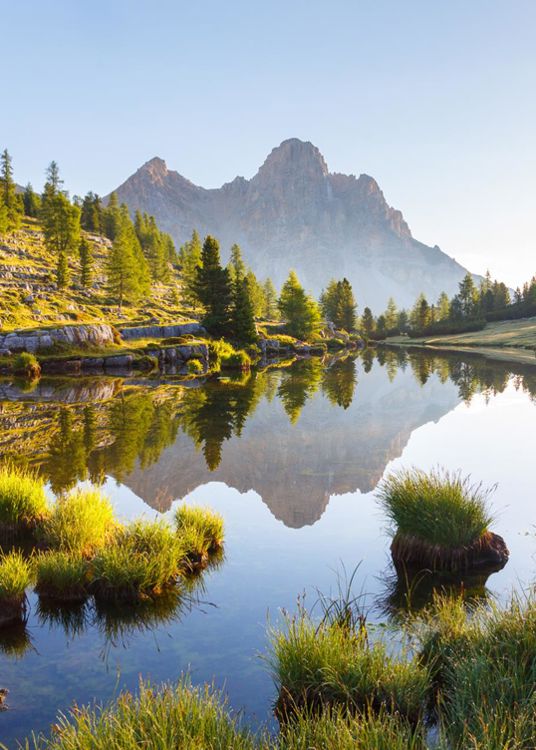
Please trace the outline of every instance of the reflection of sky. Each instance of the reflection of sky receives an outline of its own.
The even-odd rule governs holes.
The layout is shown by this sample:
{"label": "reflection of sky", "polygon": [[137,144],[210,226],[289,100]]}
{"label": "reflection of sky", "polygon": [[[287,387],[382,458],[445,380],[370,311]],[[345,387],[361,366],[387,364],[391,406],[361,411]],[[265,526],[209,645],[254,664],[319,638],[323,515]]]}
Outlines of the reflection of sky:
{"label": "reflection of sky", "polygon": [[[326,592],[335,585],[335,572],[343,563],[349,572],[361,561],[355,588],[370,594],[370,600],[383,591],[389,556],[385,523],[371,493],[358,492],[332,497],[322,517],[314,525],[292,530],[276,519],[254,491],[241,494],[220,482],[210,482],[199,487],[186,498],[186,502],[208,505],[224,515],[226,523],[226,561],[221,568],[207,576],[207,588],[203,598],[211,603],[186,615],[181,623],[164,626],[152,634],[132,636],[127,647],[110,648],[104,661],[102,636],[92,631],[66,645],[63,633],[38,628],[33,613],[29,625],[36,650],[17,663],[1,658],[2,684],[10,688],[14,711],[0,715],[0,737],[4,728],[10,737],[26,726],[41,727],[52,718],[58,706],[65,708],[71,700],[103,699],[112,694],[117,682],[135,688],[140,672],[156,680],[177,678],[181,671],[189,668],[195,681],[213,680],[227,689],[234,707],[245,707],[249,715],[266,718],[274,690],[265,665],[257,656],[266,649],[266,623],[277,619],[279,607],[294,608],[296,595],[306,589],[310,603],[315,599],[314,586]],[[527,396],[509,387],[486,405],[484,398],[476,395],[469,407],[462,403],[436,423],[427,423],[413,432],[400,458],[389,463],[388,470],[414,464],[425,469],[441,464],[452,469],[461,468],[486,485],[499,483],[491,502],[498,512],[497,529],[506,539],[512,555],[505,569],[489,578],[488,588],[503,596],[519,581],[528,585],[534,576],[536,543],[532,461],[536,439],[536,413]],[[109,480],[106,487],[121,517],[155,513],[124,486]]]}

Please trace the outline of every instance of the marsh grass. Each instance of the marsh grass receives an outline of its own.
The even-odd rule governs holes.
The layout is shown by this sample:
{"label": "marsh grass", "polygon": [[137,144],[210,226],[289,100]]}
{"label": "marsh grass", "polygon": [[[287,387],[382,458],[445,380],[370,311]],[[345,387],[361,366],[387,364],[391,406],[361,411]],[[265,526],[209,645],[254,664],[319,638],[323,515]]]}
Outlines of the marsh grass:
{"label": "marsh grass", "polygon": [[423,726],[414,727],[402,718],[383,711],[376,713],[370,712],[350,717],[338,708],[328,711],[321,717],[303,712],[275,738],[264,732],[253,735],[230,710],[222,695],[210,687],[195,688],[184,678],[175,686],[165,684],[155,688],[143,681],[136,696],[126,692],[106,707],[93,706],[77,707],[68,715],[60,715],[51,737],[36,736],[25,744],[26,750],[137,750],[142,747],[157,750],[181,749],[188,750],[426,750]]}
{"label": "marsh grass", "polygon": [[36,591],[40,596],[62,602],[80,602],[87,598],[89,581],[89,568],[87,560],[78,554],[61,550],[52,550],[47,552],[39,554],[36,559]]}
{"label": "marsh grass", "polygon": [[167,587],[175,583],[179,577],[180,563],[184,556],[184,549],[178,537],[165,522],[150,522],[136,521],[118,531],[114,543],[103,548],[97,553],[92,563],[94,580],[92,585],[96,596],[109,600],[135,601],[141,597],[159,594]]}
{"label": "marsh grass", "polygon": [[37,525],[48,515],[49,510],[43,482],[28,470],[11,465],[7,465],[0,469],[0,533],[5,537],[34,530]]}
{"label": "marsh grass", "polygon": [[423,629],[420,635],[422,663],[428,663],[438,691],[438,703],[445,734],[450,746],[457,748],[484,748],[491,750],[532,748],[536,734],[536,602],[533,596],[524,599],[515,595],[507,607],[503,608],[494,602],[476,605],[468,612],[463,600],[438,597],[432,607],[416,624]]}
{"label": "marsh grass", "polygon": [[26,613],[26,590],[33,582],[33,571],[31,562],[25,559],[19,551],[13,551],[0,557],[0,626],[7,626],[24,621]]}
{"label": "marsh grass", "polygon": [[50,513],[44,520],[41,526],[40,533],[43,542],[46,547],[63,551],[82,556],[90,556],[97,550],[110,543],[118,527],[110,501],[98,489],[89,489],[85,490],[77,489],[66,496],[58,498]]}
{"label": "marsh grass", "polygon": [[186,558],[191,567],[207,565],[210,555],[214,555],[223,547],[224,533],[224,524],[222,516],[204,507],[180,505],[175,514],[175,523],[178,537],[184,549]]}
{"label": "marsh grass", "polygon": [[278,692],[276,714],[284,721],[303,710],[321,712],[329,708],[338,707],[352,713],[369,710],[397,713],[416,722],[423,713],[430,685],[427,668],[408,653],[402,653],[396,657],[389,654],[386,644],[382,641],[370,642],[366,628],[361,623],[358,629],[344,621],[324,619],[318,625],[304,608],[300,607],[296,616],[287,617],[284,629],[270,631],[271,653],[269,661]]}
{"label": "marsh grass", "polygon": [[394,533],[418,539],[430,544],[448,548],[468,546],[482,537],[488,530],[493,518],[488,507],[488,497],[491,491],[483,489],[481,484],[471,484],[469,477],[462,477],[460,473],[437,469],[428,473],[414,468],[387,475],[379,485],[378,494],[380,504],[392,525]]}

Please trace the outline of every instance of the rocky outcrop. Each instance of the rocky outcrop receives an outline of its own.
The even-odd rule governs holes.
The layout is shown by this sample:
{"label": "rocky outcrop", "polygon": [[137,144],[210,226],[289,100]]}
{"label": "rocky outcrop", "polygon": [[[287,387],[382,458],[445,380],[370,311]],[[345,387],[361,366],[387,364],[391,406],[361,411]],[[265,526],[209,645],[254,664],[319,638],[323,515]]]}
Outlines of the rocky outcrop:
{"label": "rocky outcrop", "polygon": [[65,326],[52,329],[40,329],[25,331],[17,331],[4,334],[0,334],[0,349],[8,353],[29,352],[34,353],[53,349],[56,344],[82,348],[91,346],[104,347],[114,343],[114,335],[113,328],[106,324],[92,324],[88,325],[81,325]]}
{"label": "rocky outcrop", "polygon": [[325,287],[332,275],[348,277],[353,286],[360,306],[368,305],[377,310],[383,309],[391,295],[402,306],[409,306],[423,290],[433,300],[442,290],[453,295],[467,270],[435,246],[430,247],[414,239],[400,211],[389,206],[378,184],[371,176],[331,173],[321,153],[313,144],[290,138],[271,152],[255,176],[249,180],[239,177],[217,189],[205,189],[195,185],[176,172],[168,169],[163,159],[155,158],[148,162],[117,189],[119,200],[127,203],[132,213],[138,208],[155,216],[161,228],[171,233],[178,245],[189,238],[194,228],[203,235],[209,233],[220,238],[224,259],[234,241],[241,245],[245,258],[259,277],[269,276],[280,286],[291,267],[295,268],[305,286],[317,294]]}
{"label": "rocky outcrop", "polygon": [[205,328],[198,323],[187,323],[189,324],[140,326],[124,328],[119,331],[123,340],[131,340],[149,338],[162,339],[180,337],[185,335],[206,336],[207,332]]}

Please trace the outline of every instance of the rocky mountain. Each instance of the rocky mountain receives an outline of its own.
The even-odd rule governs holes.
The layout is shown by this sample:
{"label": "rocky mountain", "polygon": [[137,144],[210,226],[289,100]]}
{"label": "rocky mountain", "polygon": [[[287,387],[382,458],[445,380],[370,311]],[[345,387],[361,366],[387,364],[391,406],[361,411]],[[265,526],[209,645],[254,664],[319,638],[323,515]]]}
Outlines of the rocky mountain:
{"label": "rocky mountain", "polygon": [[305,286],[317,295],[331,277],[347,277],[353,285],[361,310],[365,304],[380,312],[391,295],[402,305],[411,305],[422,290],[433,300],[444,290],[453,295],[466,270],[437,247],[430,247],[414,239],[401,212],[389,206],[376,181],[365,173],[359,176],[331,173],[321,153],[312,143],[290,138],[271,152],[255,176],[249,180],[239,177],[217,189],[207,189],[197,186],[175,171],[169,170],[162,159],[155,158],[146,163],[117,189],[119,200],[127,203],[132,212],[137,209],[153,214],[162,228],[171,233],[178,245],[190,237],[194,227],[203,235],[210,233],[220,238],[224,260],[232,243],[239,242],[246,259],[260,278],[270,275],[277,286],[283,282],[290,267],[295,268]]}

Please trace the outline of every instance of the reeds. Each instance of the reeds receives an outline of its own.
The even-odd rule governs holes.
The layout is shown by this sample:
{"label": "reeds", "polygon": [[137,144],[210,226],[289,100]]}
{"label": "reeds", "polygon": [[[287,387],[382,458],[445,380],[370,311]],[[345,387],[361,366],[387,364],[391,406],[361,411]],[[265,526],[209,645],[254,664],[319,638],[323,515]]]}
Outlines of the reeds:
{"label": "reeds", "polygon": [[5,627],[25,620],[26,608],[26,590],[33,582],[33,573],[31,563],[25,559],[19,551],[13,551],[0,557],[0,626]]}
{"label": "reeds", "polygon": [[72,491],[68,496],[58,498],[50,513],[41,524],[40,534],[45,547],[61,550],[76,555],[88,557],[110,542],[118,526],[115,520],[112,506],[109,500],[97,489],[79,490]]}
{"label": "reeds", "polygon": [[3,536],[33,531],[36,527],[48,514],[48,505],[43,482],[30,471],[11,465],[3,467],[0,471],[0,531]]}

